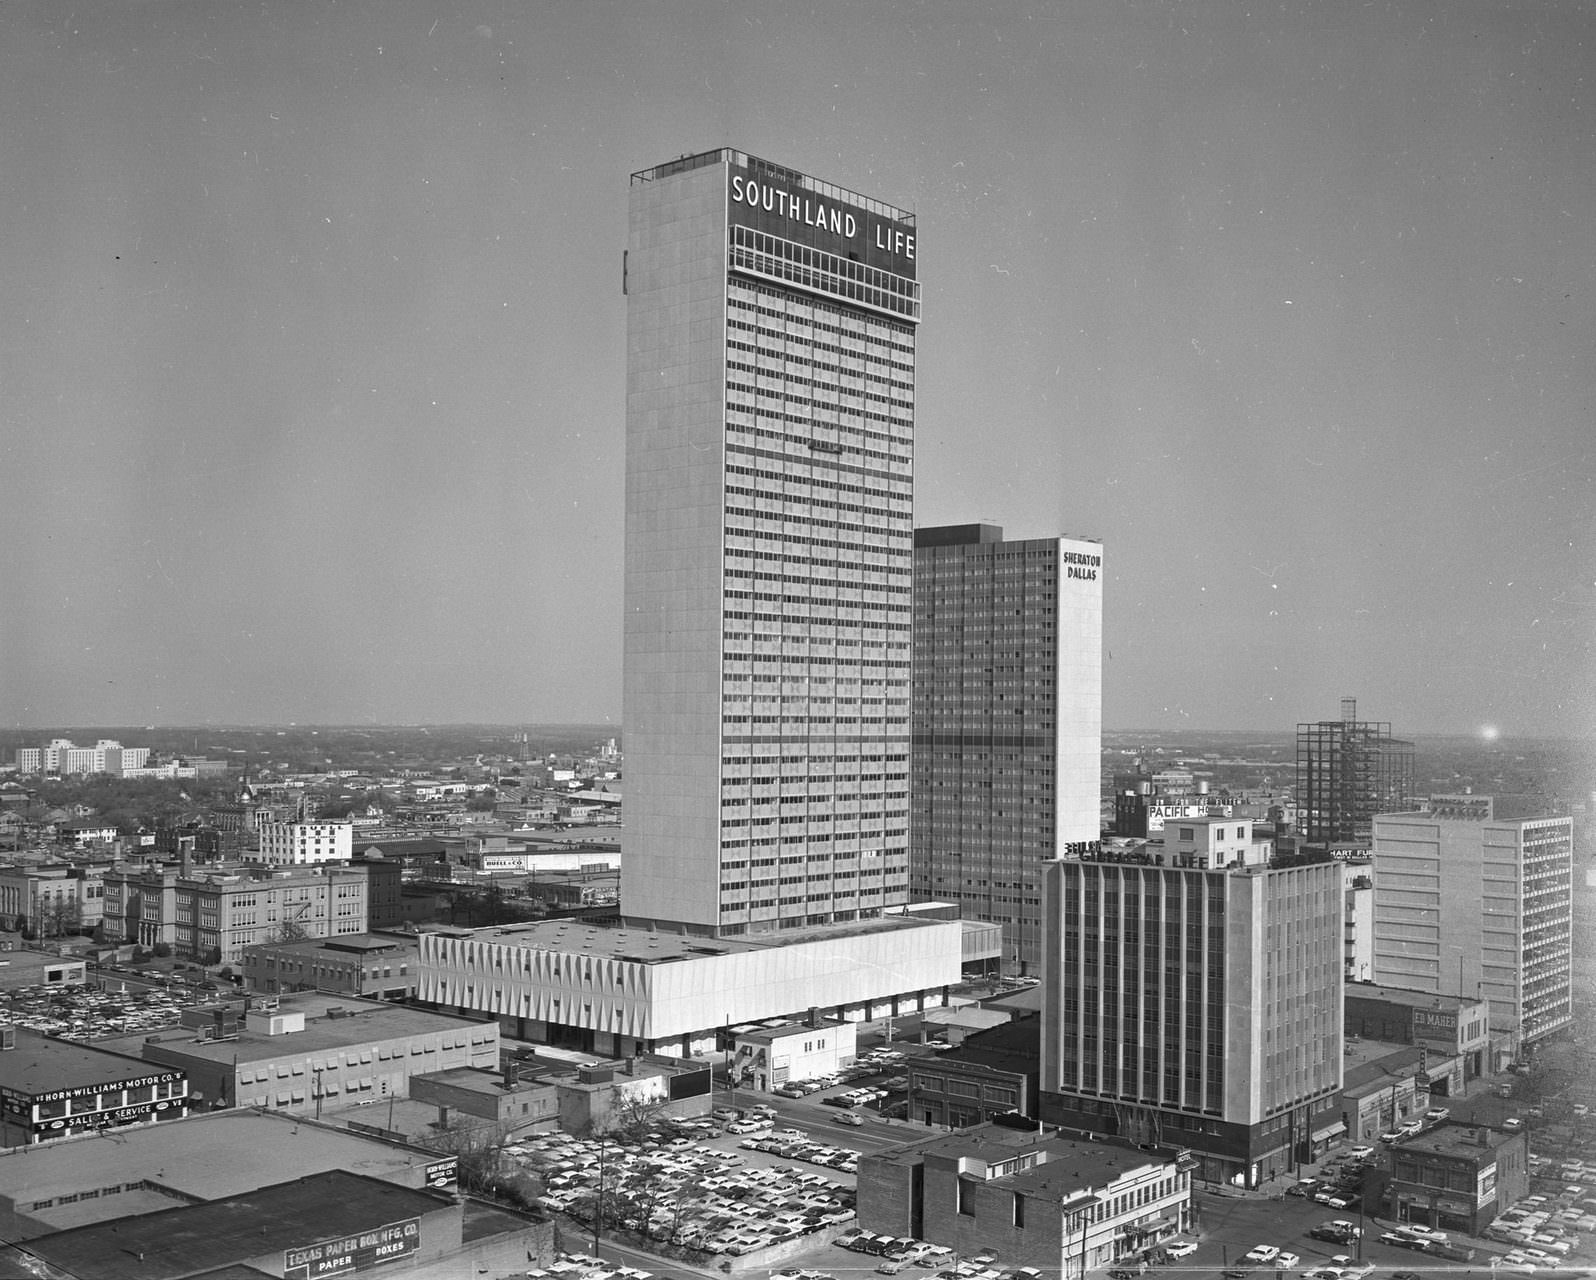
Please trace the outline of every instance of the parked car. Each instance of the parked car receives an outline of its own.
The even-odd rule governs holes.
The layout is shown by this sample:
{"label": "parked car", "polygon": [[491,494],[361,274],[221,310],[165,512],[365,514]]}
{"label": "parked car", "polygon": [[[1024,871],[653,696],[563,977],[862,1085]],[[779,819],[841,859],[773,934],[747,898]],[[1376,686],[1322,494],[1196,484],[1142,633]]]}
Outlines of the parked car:
{"label": "parked car", "polygon": [[1187,1257],[1196,1251],[1198,1247],[1197,1242],[1187,1241],[1182,1241],[1164,1246],[1164,1250],[1172,1260],[1178,1260]]}
{"label": "parked car", "polygon": [[1310,1178],[1301,1180],[1286,1188],[1285,1194],[1289,1196],[1302,1197],[1310,1197],[1321,1185],[1317,1179]]}
{"label": "parked car", "polygon": [[1280,1252],[1279,1246],[1267,1245],[1255,1246],[1243,1256],[1243,1261],[1255,1264],[1264,1264],[1272,1262]]}

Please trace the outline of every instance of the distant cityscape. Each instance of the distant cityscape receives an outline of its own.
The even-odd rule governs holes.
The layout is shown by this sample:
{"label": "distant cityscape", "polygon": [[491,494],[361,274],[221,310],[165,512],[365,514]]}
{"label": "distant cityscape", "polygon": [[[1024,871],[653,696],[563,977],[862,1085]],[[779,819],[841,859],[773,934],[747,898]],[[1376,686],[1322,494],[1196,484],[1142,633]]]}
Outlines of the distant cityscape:
{"label": "distant cityscape", "polygon": [[884,1274],[937,1265],[944,1280],[1124,1279],[1183,1258],[1232,1279],[1304,1269],[1295,1249],[1227,1236],[1229,1218],[1260,1232],[1289,1197],[1347,1215],[1298,1229],[1342,1250],[1306,1276],[1345,1280],[1422,1253],[1495,1271],[1596,1263],[1590,924],[1596,768],[1587,744],[1413,738],[1350,696],[1277,734],[1113,734],[1102,727],[1103,610],[1113,604],[1112,550],[1087,533],[1013,537],[988,522],[915,528],[912,510],[920,235],[911,211],[727,147],[633,173],[628,204],[625,726],[77,728],[3,738],[13,762],[0,773],[0,1050],[0,1209],[35,1275],[521,1275],[644,1280],[657,1265],[822,1280],[861,1252]]}

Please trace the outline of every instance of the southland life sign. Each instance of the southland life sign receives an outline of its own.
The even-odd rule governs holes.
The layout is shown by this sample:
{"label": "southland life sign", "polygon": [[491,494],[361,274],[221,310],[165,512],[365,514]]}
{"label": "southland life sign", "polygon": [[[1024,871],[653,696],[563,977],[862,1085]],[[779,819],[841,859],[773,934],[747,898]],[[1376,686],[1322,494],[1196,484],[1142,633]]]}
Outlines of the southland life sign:
{"label": "southland life sign", "polygon": [[804,185],[799,175],[746,168],[732,163],[729,169],[729,216],[732,223],[768,233],[913,280],[916,276],[918,238],[915,224],[847,200],[841,191],[832,187],[822,191]]}

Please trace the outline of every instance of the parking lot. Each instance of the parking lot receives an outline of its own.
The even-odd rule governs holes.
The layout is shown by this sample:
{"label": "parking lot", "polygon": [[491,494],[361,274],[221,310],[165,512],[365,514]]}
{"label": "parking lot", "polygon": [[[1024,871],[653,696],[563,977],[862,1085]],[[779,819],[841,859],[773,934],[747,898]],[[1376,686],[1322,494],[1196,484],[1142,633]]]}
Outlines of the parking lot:
{"label": "parking lot", "polygon": [[87,1040],[157,1030],[178,1024],[181,1012],[192,999],[139,986],[123,991],[101,990],[83,986],[26,986],[5,993],[0,1003],[0,1025],[18,1026],[70,1040]]}
{"label": "parking lot", "polygon": [[795,1129],[778,1132],[773,1122],[754,1135],[725,1134],[707,1122],[674,1121],[658,1125],[638,1144],[556,1134],[541,1135],[506,1147],[506,1155],[541,1178],[546,1189],[538,1205],[590,1226],[598,1216],[605,1227],[619,1227],[658,1242],[698,1251],[711,1263],[717,1255],[736,1257],[807,1236],[833,1232],[853,1218],[855,1151],[816,1140]]}

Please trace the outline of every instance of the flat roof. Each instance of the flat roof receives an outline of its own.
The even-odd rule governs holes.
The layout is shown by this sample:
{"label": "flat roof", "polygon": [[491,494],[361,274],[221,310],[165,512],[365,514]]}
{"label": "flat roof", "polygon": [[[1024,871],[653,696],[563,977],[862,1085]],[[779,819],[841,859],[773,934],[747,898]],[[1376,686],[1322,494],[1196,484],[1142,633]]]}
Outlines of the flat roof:
{"label": "flat roof", "polygon": [[1046,1152],[1046,1161],[1026,1170],[994,1179],[990,1182],[1039,1194],[1056,1194],[1061,1202],[1080,1190],[1103,1187],[1135,1169],[1174,1162],[1174,1155],[1146,1151],[1127,1143],[1039,1135],[1036,1131],[986,1123],[956,1133],[938,1135],[881,1154],[896,1163],[913,1163],[929,1155],[950,1159],[966,1157],[992,1164],[1038,1148]]}
{"label": "flat roof", "polygon": [[[15,1201],[47,1199],[142,1178],[183,1196],[207,1200],[243,1193],[297,1176],[333,1169],[351,1170],[387,1181],[403,1181],[407,1171],[440,1159],[436,1153],[411,1149],[295,1115],[247,1108],[197,1114],[181,1119],[24,1148],[0,1150],[0,1195]],[[105,1212],[116,1212],[121,1201],[112,1197]],[[49,1218],[49,1210],[33,1216]]]}
{"label": "flat roof", "polygon": [[[342,1048],[352,1045],[448,1030],[476,1027],[497,1029],[497,1022],[476,1021],[385,1002],[317,993],[297,993],[280,997],[279,1013],[305,1013],[305,1030],[273,1035],[247,1028],[241,1020],[237,1039],[200,1041],[191,1027],[101,1041],[123,1052],[141,1052],[147,1042],[186,1056],[227,1063],[259,1061]],[[343,1009],[343,1016],[328,1016],[331,1009]]]}
{"label": "flat roof", "polygon": [[483,942],[557,952],[586,954],[645,964],[667,963],[763,950],[884,932],[895,932],[954,922],[894,916],[771,933],[722,938],[656,930],[640,926],[564,917],[472,929],[447,928],[430,931],[444,936],[467,937]]}
{"label": "flat roof", "polygon": [[246,950],[263,950],[314,953],[323,951],[346,952],[367,952],[416,947],[416,936],[364,934],[301,939],[285,942],[256,944]]}
{"label": "flat roof", "polygon": [[1350,982],[1344,987],[1344,997],[1348,999],[1371,999],[1416,1008],[1458,1011],[1464,1006],[1481,1004],[1484,1000],[1451,994],[1430,992],[1372,983]]}
{"label": "flat roof", "polygon": [[1374,1085],[1382,1085],[1394,1079],[1411,1077],[1417,1074],[1417,1066],[1422,1056],[1435,1057],[1439,1062],[1439,1055],[1426,1055],[1420,1046],[1395,1044],[1365,1040],[1349,1043],[1350,1053],[1345,1055],[1343,1074],[1343,1092],[1354,1093]]}
{"label": "flat roof", "polygon": [[1496,1149],[1518,1140],[1523,1135],[1484,1126],[1447,1120],[1404,1140],[1400,1148],[1405,1152],[1418,1151],[1453,1157],[1475,1159],[1492,1158]]}
{"label": "flat roof", "polygon": [[162,1064],[154,1064],[126,1052],[48,1037],[20,1027],[16,1029],[15,1049],[0,1052],[0,1087],[22,1094],[35,1095],[66,1089],[140,1079],[154,1075],[181,1075],[180,1069]]}
{"label": "flat roof", "polygon": [[166,1280],[239,1263],[248,1258],[304,1246],[429,1214],[453,1205],[453,1196],[423,1192],[336,1169],[237,1195],[56,1233],[30,1241],[28,1251],[81,1280]]}

